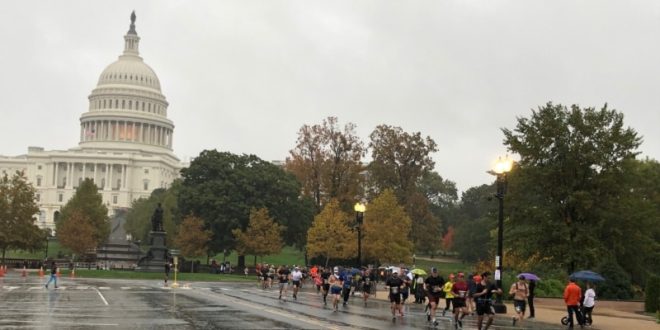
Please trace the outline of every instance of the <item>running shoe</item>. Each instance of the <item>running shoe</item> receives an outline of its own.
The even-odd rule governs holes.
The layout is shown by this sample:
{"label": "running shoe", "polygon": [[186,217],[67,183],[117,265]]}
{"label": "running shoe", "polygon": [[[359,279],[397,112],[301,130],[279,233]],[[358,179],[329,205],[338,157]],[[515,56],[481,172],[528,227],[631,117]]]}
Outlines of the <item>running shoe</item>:
{"label": "running shoe", "polygon": [[515,326],[517,321],[516,317],[512,317],[512,326]]}

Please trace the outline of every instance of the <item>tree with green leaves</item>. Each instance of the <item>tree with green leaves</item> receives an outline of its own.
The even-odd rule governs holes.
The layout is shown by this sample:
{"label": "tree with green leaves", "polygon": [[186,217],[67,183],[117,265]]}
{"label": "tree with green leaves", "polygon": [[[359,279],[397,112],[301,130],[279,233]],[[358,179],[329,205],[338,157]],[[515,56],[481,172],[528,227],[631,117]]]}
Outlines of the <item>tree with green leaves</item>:
{"label": "tree with green leaves", "polygon": [[437,151],[437,146],[434,140],[429,137],[423,138],[420,132],[410,133],[404,131],[400,128],[387,125],[379,125],[370,135],[371,141],[369,145],[372,153],[372,161],[368,164],[369,178],[369,185],[375,195],[388,188],[394,191],[400,203],[405,204],[405,199],[413,192],[417,190],[417,184],[424,174],[433,170],[435,164],[430,154]]}
{"label": "tree with green leaves", "polygon": [[92,225],[90,219],[80,210],[74,209],[69,212],[67,220],[63,221],[57,232],[58,239],[61,245],[67,247],[73,254],[71,260],[75,261],[77,256],[81,256],[98,246],[98,242],[95,236],[95,229]]}
{"label": "tree with green leaves", "polygon": [[366,257],[366,260],[371,260],[376,261],[380,264],[385,263],[408,263],[412,261],[413,249],[413,244],[409,238],[412,227],[412,221],[398,201],[394,193],[391,189],[386,189],[370,202],[364,215],[363,233],[364,237],[363,242],[363,253]]}
{"label": "tree with green leaves", "polygon": [[624,126],[622,113],[609,109],[606,105],[599,109],[548,103],[534,111],[529,118],[519,118],[514,130],[504,129],[504,143],[509,150],[519,155],[520,160],[509,176],[509,192],[506,198],[509,221],[507,226],[508,240],[516,253],[527,255],[542,251],[545,261],[571,272],[577,268],[592,267],[605,256],[613,252],[603,240],[605,233],[627,226],[631,215],[611,212],[616,209],[626,188],[624,171],[626,162],[635,158],[641,139],[633,129]]}
{"label": "tree with green leaves", "polygon": [[427,171],[422,176],[417,185],[417,190],[427,198],[430,208],[431,213],[440,220],[442,227],[442,232],[446,233],[449,226],[455,226],[458,218],[457,214],[458,200],[458,190],[454,182],[444,178],[434,171]]}
{"label": "tree with green leaves", "polygon": [[[193,216],[187,216],[179,226],[174,243],[181,251],[181,254],[185,257],[192,258],[207,255],[208,249],[208,244],[212,237],[212,231],[205,229],[204,221],[201,218]],[[194,260],[191,260],[191,269],[194,269]]]}
{"label": "tree with green leaves", "polygon": [[103,203],[101,194],[98,192],[98,188],[91,178],[85,178],[82,182],[74,195],[65,205],[61,211],[60,219],[56,224],[57,233],[59,237],[59,231],[63,224],[71,218],[74,213],[79,212],[83,218],[87,220],[94,229],[93,235],[93,239],[97,245],[105,242],[110,234],[110,225],[107,208]]}
{"label": "tree with green leaves", "polygon": [[6,251],[9,249],[20,249],[33,251],[42,248],[45,242],[44,238],[46,234],[45,231],[39,229],[35,222],[35,216],[39,211],[38,207],[35,200],[35,189],[27,180],[23,172],[17,172],[10,178],[6,173],[0,179],[0,248],[2,251],[2,263],[4,264]]}
{"label": "tree with green leaves", "polygon": [[453,244],[454,251],[458,252],[460,259],[466,262],[476,262],[480,260],[487,260],[491,257],[494,246],[493,238],[490,233],[497,227],[497,219],[498,205],[493,196],[496,188],[494,184],[490,184],[470,188],[463,193],[460,202],[457,207],[456,216],[457,217],[454,235]]}
{"label": "tree with green leaves", "polygon": [[285,228],[274,221],[270,216],[266,208],[259,209],[251,209],[249,223],[245,230],[235,229],[232,231],[237,243],[236,250],[241,255],[254,255],[254,264],[256,267],[257,257],[273,254],[278,254],[281,250],[283,246],[281,235]]}
{"label": "tree with green leaves", "polygon": [[290,151],[291,157],[286,160],[286,169],[295,175],[302,185],[304,195],[312,197],[318,212],[329,199],[337,199],[344,210],[350,209],[355,201],[355,196],[361,195],[362,169],[361,161],[365,151],[364,145],[355,132],[356,124],[348,123],[341,128],[336,117],[328,117],[319,125],[305,125],[299,130],[296,147]]}
{"label": "tree with green leaves", "polygon": [[309,256],[313,258],[320,256],[325,258],[325,266],[327,267],[330,259],[348,259],[355,256],[357,249],[355,233],[350,229],[353,223],[352,217],[341,209],[338,201],[332,198],[324,207],[322,211],[315,217],[313,222],[307,233],[307,244],[306,249]]}
{"label": "tree with green leaves", "polygon": [[177,179],[166,189],[159,188],[154,190],[148,198],[142,198],[134,200],[127,214],[124,229],[134,237],[144,242],[148,242],[150,232],[152,228],[151,221],[151,217],[159,202],[163,210],[163,227],[166,232],[173,237],[176,237],[178,226],[181,222],[182,218],[179,212],[177,200],[179,190],[181,185],[181,181]]}
{"label": "tree with green leaves", "polygon": [[431,204],[427,201],[422,201],[422,196],[429,191],[420,191],[419,182],[434,169],[435,163],[430,155],[438,149],[434,140],[429,137],[422,137],[420,132],[410,133],[403,131],[402,128],[386,125],[379,125],[370,135],[370,147],[372,154],[372,159],[367,168],[369,172],[368,189],[371,195],[378,194],[387,189],[391,189],[397,197],[399,203],[405,207],[408,215],[412,220],[412,238],[416,249],[422,252],[429,252],[433,249],[433,245],[440,245],[442,229],[441,219],[432,213]]}
{"label": "tree with green leaves", "polygon": [[267,208],[274,221],[286,228],[283,237],[284,243],[300,247],[304,246],[306,232],[315,212],[309,200],[299,197],[301,188],[295,177],[278,166],[252,155],[240,155],[212,150],[205,150],[191,162],[190,166],[182,170],[182,183],[178,198],[180,214],[192,214],[202,218],[213,233],[213,238],[210,244],[210,252],[222,252],[234,249],[236,242],[231,230],[244,229],[248,226],[251,208]]}

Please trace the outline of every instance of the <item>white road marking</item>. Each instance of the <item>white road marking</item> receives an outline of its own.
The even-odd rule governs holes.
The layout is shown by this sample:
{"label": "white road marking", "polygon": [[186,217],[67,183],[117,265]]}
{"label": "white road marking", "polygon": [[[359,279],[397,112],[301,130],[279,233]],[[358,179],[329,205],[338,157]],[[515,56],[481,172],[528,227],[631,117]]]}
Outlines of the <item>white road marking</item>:
{"label": "white road marking", "polygon": [[109,305],[106,299],[105,298],[97,288],[93,288],[98,294],[102,300],[105,304],[107,306]]}
{"label": "white road marking", "polygon": [[103,290],[110,290],[110,287],[98,287],[98,289]]}
{"label": "white road marking", "polygon": [[[284,310],[278,310],[273,307],[263,306],[250,301],[246,301],[239,298],[232,297],[231,295],[224,295],[224,298],[233,302],[234,304],[241,305],[284,317],[307,323],[312,324],[321,328],[337,330],[340,329],[338,326],[325,324],[317,320],[300,315],[297,315],[290,311]],[[213,293],[209,292],[210,293],[202,292],[209,296],[213,296]],[[230,290],[227,288],[220,288],[223,290]]]}
{"label": "white road marking", "polygon": [[132,289],[132,287],[121,287],[122,290],[128,290]]}
{"label": "white road marking", "polygon": [[45,287],[43,286],[39,286],[37,287],[30,287],[28,288],[29,292],[31,290],[36,290],[45,289]]}
{"label": "white road marking", "polygon": [[18,288],[20,287],[10,286],[4,286],[3,288],[6,290],[11,291]]}
{"label": "white road marking", "polygon": [[78,286],[76,287],[75,288],[75,289],[80,290],[84,290],[89,289],[89,286]]}

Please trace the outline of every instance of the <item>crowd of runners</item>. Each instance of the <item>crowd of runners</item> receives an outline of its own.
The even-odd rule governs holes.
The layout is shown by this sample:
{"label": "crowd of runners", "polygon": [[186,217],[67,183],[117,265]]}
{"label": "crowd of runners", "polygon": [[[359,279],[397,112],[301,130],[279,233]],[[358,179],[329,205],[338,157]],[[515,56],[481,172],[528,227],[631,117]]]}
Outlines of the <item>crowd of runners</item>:
{"label": "crowd of runners", "polygon": [[338,311],[340,303],[345,307],[351,298],[357,295],[366,308],[369,298],[376,295],[378,285],[382,285],[387,292],[393,322],[406,316],[404,307],[407,302],[425,305],[426,320],[433,326],[439,325],[435,315],[450,316],[455,329],[462,329],[464,316],[477,314],[477,329],[488,329],[492,323],[495,312],[492,303],[495,295],[502,295],[502,290],[495,285],[489,272],[467,275],[463,273],[449,274],[446,281],[439,273],[438,269],[432,268],[427,276],[425,271],[415,273],[406,268],[392,267],[385,269],[362,269],[335,267],[326,268],[315,266],[307,268],[258,264],[256,271],[262,289],[272,289],[274,283],[278,283],[279,300],[286,301],[291,286],[293,300],[297,300],[299,290],[304,285],[311,285],[320,297],[324,306],[331,305],[333,311]]}

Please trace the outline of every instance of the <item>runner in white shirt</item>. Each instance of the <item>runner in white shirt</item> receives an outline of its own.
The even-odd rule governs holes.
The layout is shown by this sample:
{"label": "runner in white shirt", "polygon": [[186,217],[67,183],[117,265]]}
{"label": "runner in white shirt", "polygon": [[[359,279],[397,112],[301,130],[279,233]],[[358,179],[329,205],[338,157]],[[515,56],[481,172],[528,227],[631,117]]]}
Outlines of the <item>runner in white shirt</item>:
{"label": "runner in white shirt", "polygon": [[293,296],[294,300],[297,300],[297,294],[300,287],[301,286],[301,282],[303,275],[298,266],[296,266],[291,274],[291,277],[293,285]]}

